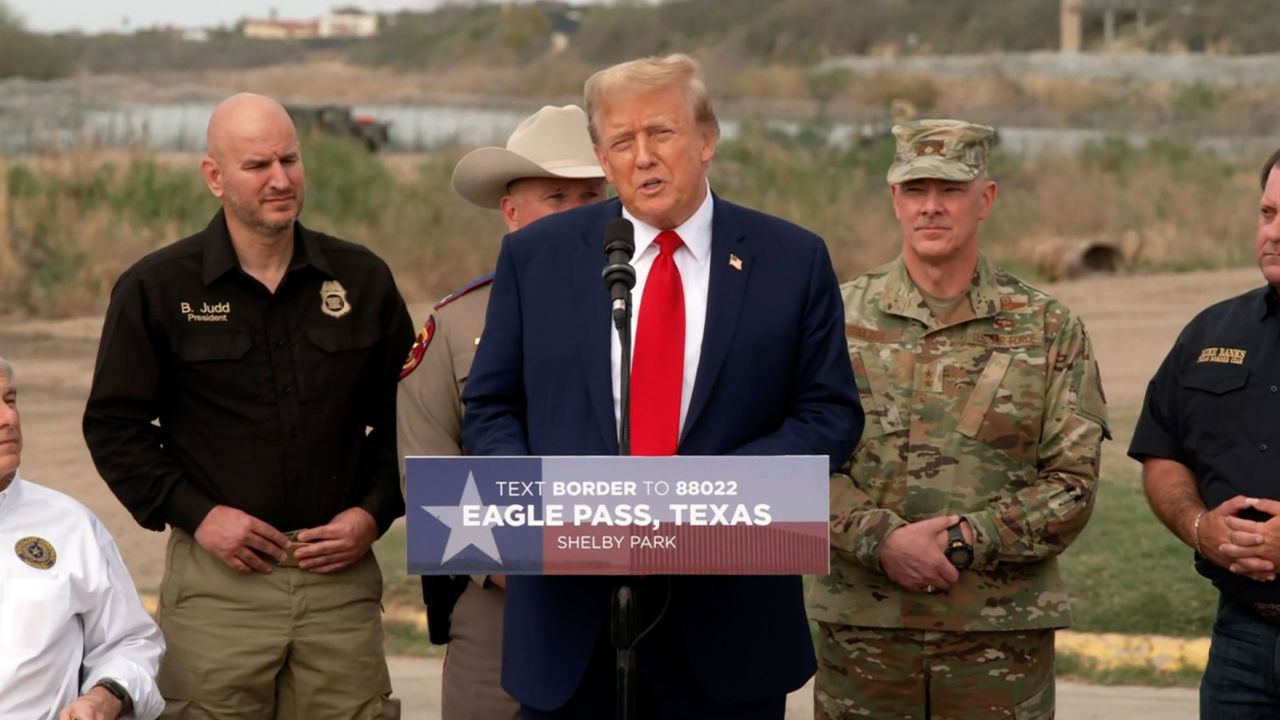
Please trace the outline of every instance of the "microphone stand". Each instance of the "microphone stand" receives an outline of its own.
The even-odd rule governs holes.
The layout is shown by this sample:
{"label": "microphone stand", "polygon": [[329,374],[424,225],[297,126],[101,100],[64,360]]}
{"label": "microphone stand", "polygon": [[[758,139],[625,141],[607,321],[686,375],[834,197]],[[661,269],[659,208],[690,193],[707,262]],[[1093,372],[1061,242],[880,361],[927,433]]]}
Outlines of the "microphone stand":
{"label": "microphone stand", "polygon": [[[639,631],[639,612],[637,592],[625,576],[615,584],[611,605],[611,637],[616,653],[616,676],[615,680],[616,706],[615,714],[618,720],[637,720],[637,668],[635,644]],[[620,343],[620,419],[619,456],[631,455],[630,420],[630,387],[632,342],[631,333],[632,295],[628,288],[619,309],[615,301],[613,316]]]}

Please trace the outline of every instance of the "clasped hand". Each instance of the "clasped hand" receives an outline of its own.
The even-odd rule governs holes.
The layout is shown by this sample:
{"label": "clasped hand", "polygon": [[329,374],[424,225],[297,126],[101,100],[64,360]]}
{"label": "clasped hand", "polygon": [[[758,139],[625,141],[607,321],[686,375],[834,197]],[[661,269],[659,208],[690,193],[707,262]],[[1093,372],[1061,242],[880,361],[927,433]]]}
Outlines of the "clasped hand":
{"label": "clasped hand", "polygon": [[[1199,530],[1200,551],[1210,561],[1237,574],[1261,581],[1275,581],[1277,567],[1280,563],[1280,502],[1275,500],[1235,496],[1201,515]],[[1240,517],[1249,508],[1271,516],[1265,520],[1255,521]]]}
{"label": "clasped hand", "polygon": [[[959,580],[959,571],[945,556],[948,528],[960,521],[959,516],[949,515],[927,519],[899,527],[889,534],[882,544],[879,555],[879,559],[882,570],[893,582],[912,592],[946,591]],[[967,539],[972,543],[972,537],[966,526],[962,526]]]}
{"label": "clasped hand", "polygon": [[326,525],[304,530],[297,534],[296,542],[269,524],[235,508],[219,505],[211,510],[196,530],[195,538],[202,547],[236,571],[245,574],[252,572],[269,573],[273,569],[267,559],[273,559],[278,563],[286,561],[291,547],[301,569],[318,573],[330,573],[345,569],[368,552],[378,533],[374,518],[364,508],[350,508],[339,513]]}

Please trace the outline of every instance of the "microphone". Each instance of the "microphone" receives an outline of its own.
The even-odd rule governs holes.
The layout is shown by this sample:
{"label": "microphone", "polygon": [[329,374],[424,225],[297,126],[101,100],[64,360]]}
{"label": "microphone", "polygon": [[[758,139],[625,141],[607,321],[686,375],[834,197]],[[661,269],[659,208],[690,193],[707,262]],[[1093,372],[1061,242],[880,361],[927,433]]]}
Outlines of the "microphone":
{"label": "microphone", "polygon": [[602,274],[605,286],[610,290],[613,317],[615,325],[621,329],[626,320],[626,296],[636,283],[636,272],[630,261],[635,249],[634,228],[630,221],[619,216],[611,221],[604,232],[604,251],[608,260]]}

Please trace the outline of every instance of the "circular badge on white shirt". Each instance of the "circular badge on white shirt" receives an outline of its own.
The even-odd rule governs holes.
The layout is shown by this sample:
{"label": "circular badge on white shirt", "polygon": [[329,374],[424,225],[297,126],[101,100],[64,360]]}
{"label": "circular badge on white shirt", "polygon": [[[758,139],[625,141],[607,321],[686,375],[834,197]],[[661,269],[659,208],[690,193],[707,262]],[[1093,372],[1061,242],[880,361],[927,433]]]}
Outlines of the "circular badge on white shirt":
{"label": "circular badge on white shirt", "polygon": [[34,568],[42,570],[50,569],[56,563],[57,555],[53,546],[45,539],[33,536],[20,539],[15,547],[16,555],[26,564]]}

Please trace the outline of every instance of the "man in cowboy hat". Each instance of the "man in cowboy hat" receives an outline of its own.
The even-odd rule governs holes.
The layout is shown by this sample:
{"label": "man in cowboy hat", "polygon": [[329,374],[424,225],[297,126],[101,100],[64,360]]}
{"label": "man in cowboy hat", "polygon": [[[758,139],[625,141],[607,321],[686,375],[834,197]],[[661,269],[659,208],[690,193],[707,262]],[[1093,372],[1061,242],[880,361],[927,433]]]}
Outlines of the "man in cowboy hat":
{"label": "man in cowboy hat", "polygon": [[[517,126],[504,148],[483,146],[461,159],[453,174],[453,186],[463,198],[480,207],[500,209],[508,230],[513,232],[545,216],[606,198],[604,174],[593,152],[584,111],[575,105],[560,107],[546,106]],[[412,348],[401,375],[397,406],[400,456],[461,455],[462,388],[483,329],[493,275],[488,273],[437,303]],[[518,718],[520,707],[500,687],[504,577],[479,575],[471,577],[423,577],[423,591],[432,642],[450,645],[444,673],[443,718]]]}

